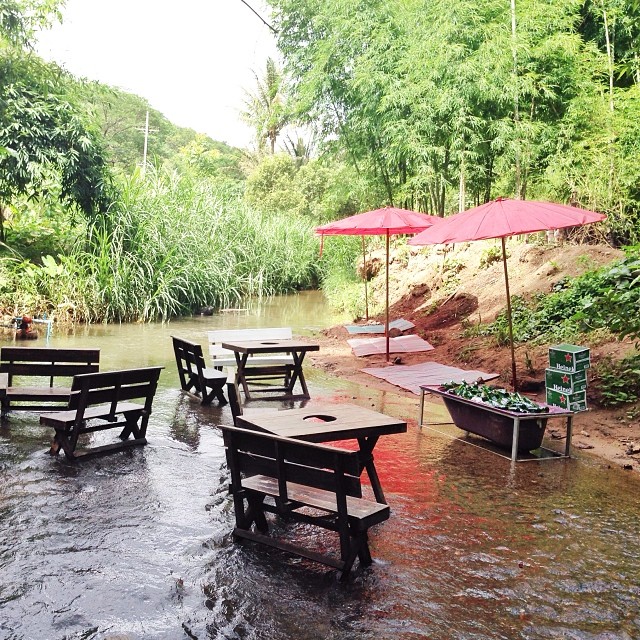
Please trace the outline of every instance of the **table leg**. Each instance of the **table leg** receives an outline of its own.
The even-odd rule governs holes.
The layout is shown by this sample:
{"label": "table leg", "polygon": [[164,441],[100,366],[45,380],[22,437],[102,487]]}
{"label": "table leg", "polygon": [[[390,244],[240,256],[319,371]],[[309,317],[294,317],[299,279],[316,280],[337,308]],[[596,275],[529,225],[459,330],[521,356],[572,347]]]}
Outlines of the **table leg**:
{"label": "table leg", "polygon": [[519,417],[514,417],[513,422],[512,448],[512,454],[511,458],[512,462],[516,462],[517,460],[518,443],[519,437],[519,429],[520,421]]}
{"label": "table leg", "polygon": [[425,393],[424,389],[421,389],[420,403],[419,408],[419,420],[418,424],[421,429],[423,425],[424,411],[424,403]]}
{"label": "table leg", "polygon": [[374,463],[373,450],[378,440],[378,436],[366,438],[358,438],[358,442],[360,447],[360,460],[362,468],[366,470],[377,502],[383,504],[387,504],[386,500]]}
{"label": "table leg", "polygon": [[293,351],[292,356],[294,363],[294,369],[289,382],[288,391],[289,395],[294,395],[294,388],[297,381],[299,380],[303,393],[303,395],[306,399],[310,397],[304,376],[302,365],[306,352],[297,352]]}
{"label": "table leg", "polygon": [[235,356],[237,365],[236,370],[235,383],[236,387],[241,384],[246,400],[251,399],[249,388],[246,379],[244,371],[247,363],[248,357],[248,353],[242,354],[236,351]]}
{"label": "table leg", "polygon": [[566,432],[565,455],[566,457],[570,457],[570,451],[572,436],[572,427],[573,415],[569,415],[567,418]]}

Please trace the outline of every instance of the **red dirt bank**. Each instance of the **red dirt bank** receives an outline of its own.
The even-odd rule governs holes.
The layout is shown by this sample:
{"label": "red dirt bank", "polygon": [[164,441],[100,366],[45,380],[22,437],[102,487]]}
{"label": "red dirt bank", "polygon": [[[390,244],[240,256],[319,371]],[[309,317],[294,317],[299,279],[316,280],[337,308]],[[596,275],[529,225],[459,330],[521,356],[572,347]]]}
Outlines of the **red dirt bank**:
{"label": "red dirt bank", "polygon": [[[504,305],[504,282],[500,263],[480,272],[469,267],[481,243],[460,247],[453,256],[457,262],[457,288],[452,294],[442,290],[435,281],[442,278],[442,272],[434,274],[433,263],[421,270],[410,262],[392,276],[392,290],[400,296],[391,305],[390,318],[406,318],[416,325],[410,332],[419,335],[434,346],[434,350],[426,353],[396,354],[400,363],[409,365],[427,361],[434,361],[458,367],[500,373],[500,378],[493,383],[508,388],[511,377],[511,355],[508,347],[497,347],[491,337],[463,337],[463,322],[489,321]],[[594,386],[588,391],[589,411],[578,414],[574,420],[573,446],[603,459],[604,464],[640,471],[640,420],[637,416],[638,405],[609,410],[597,407]],[[577,263],[581,261],[587,269],[616,259],[619,253],[606,247],[569,246],[544,250],[532,245],[515,245],[510,248],[510,278],[512,293],[548,291],[553,283],[565,275],[578,275]],[[321,345],[320,352],[308,356],[314,365],[333,375],[348,379],[366,386],[394,392],[415,398],[413,394],[360,371],[364,367],[385,366],[385,356],[355,357],[346,342],[349,335],[344,327],[338,326],[324,331],[317,337]],[[516,350],[517,370],[521,389],[531,398],[544,402],[544,371],[547,365],[548,346],[519,345]],[[592,364],[596,365],[604,355],[622,356],[634,346],[628,342],[612,342],[590,346]],[[415,421],[417,415],[405,416]],[[577,255],[588,257],[576,260]],[[375,320],[384,320],[380,314]]]}

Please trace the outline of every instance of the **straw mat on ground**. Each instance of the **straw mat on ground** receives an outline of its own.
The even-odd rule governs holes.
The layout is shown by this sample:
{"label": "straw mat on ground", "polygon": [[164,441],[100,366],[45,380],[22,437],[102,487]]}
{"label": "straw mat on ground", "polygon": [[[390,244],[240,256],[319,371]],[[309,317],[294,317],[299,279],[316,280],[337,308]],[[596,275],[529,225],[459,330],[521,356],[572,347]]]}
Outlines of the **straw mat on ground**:
{"label": "straw mat on ground", "polygon": [[[380,323],[374,323],[376,324],[354,325],[344,325],[349,334],[357,334],[368,333],[383,334],[385,329],[384,324]],[[400,331],[405,331],[416,326],[415,324],[405,319],[400,319],[394,320],[389,323],[389,329],[396,329]]]}
{"label": "straw mat on ground", "polygon": [[426,362],[413,365],[396,365],[384,367],[364,368],[362,371],[373,376],[383,379],[391,384],[411,391],[419,395],[421,385],[438,385],[449,381],[462,382],[473,382],[482,377],[483,382],[498,377],[498,373],[488,373],[476,370],[464,370],[434,362]]}
{"label": "straw mat on ground", "polygon": [[[419,352],[432,350],[434,347],[417,335],[407,335],[389,339],[389,353],[400,353]],[[346,340],[351,347],[353,352],[356,356],[364,356],[378,354],[386,354],[386,338],[357,338]]]}

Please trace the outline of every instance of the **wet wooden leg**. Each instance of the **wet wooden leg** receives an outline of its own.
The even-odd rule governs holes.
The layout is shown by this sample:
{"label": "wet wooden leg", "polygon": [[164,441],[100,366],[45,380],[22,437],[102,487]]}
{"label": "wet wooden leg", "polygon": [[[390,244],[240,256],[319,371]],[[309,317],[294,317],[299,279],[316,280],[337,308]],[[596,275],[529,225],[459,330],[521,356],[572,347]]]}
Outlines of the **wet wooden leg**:
{"label": "wet wooden leg", "polygon": [[361,463],[366,470],[377,502],[383,504],[387,504],[381,484],[374,463],[373,450],[378,442],[378,436],[365,438],[358,438],[358,442],[360,447],[359,451]]}

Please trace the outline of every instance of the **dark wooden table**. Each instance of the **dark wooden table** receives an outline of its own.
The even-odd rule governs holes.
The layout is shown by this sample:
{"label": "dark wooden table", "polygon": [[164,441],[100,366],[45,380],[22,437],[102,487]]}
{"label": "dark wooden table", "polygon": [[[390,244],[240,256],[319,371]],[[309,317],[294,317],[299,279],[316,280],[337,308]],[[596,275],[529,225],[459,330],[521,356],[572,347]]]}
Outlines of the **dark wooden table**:
{"label": "dark wooden table", "polygon": [[360,473],[366,469],[377,502],[387,504],[375,466],[373,452],[380,436],[407,432],[407,422],[356,405],[331,403],[315,403],[305,408],[277,411],[253,411],[248,415],[242,415],[237,417],[237,426],[252,429],[260,430],[280,436],[294,438],[316,443],[355,439],[359,443]]}
{"label": "dark wooden table", "polygon": [[[295,384],[299,381],[302,391],[301,397],[310,398],[303,371],[303,361],[307,351],[319,351],[319,345],[305,342],[296,339],[286,340],[278,340],[274,339],[250,341],[245,340],[222,342],[220,346],[234,352],[237,366],[235,379],[236,385],[241,385],[246,399],[251,399],[251,394],[248,383],[248,378],[258,378],[271,375],[282,375],[285,381],[282,387],[265,389],[262,391],[282,391],[286,397],[294,397]],[[292,355],[293,365],[289,364],[262,366],[252,366],[249,360],[249,356],[263,354],[273,354],[276,353],[287,353]]]}

